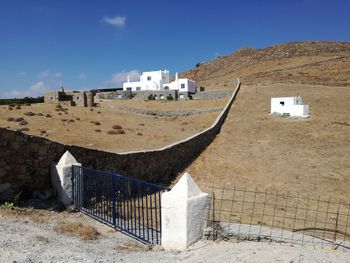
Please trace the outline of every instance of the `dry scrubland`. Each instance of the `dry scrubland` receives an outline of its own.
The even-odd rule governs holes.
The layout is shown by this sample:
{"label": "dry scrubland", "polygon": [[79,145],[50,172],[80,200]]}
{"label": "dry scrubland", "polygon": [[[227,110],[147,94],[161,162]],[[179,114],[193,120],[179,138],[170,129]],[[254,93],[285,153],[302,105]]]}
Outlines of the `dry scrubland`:
{"label": "dry scrubland", "polygon": [[[219,136],[189,168],[190,173],[205,187],[213,182],[219,185],[227,184],[241,188],[278,191],[282,193],[287,191],[348,200],[350,196],[350,165],[348,160],[350,153],[350,43],[305,42],[285,44],[264,49],[243,49],[231,55],[204,64],[185,74],[199,80],[213,90],[216,86],[225,86],[234,75],[240,76],[243,84]],[[270,97],[301,95],[306,105],[310,105],[311,118],[304,120],[269,116]]]}
{"label": "dry scrubland", "polygon": [[115,108],[122,106],[127,106],[131,108],[138,108],[151,109],[158,112],[171,111],[180,111],[183,109],[189,109],[204,108],[209,109],[217,107],[223,107],[228,99],[219,99],[221,100],[203,101],[189,101],[175,102],[171,101],[163,102],[148,102],[135,100],[122,102],[118,101],[99,101],[99,107],[92,108],[74,107],[58,107],[54,104],[33,104],[30,106],[13,107],[5,106],[0,107],[0,126],[12,129],[20,129],[29,134],[43,136],[55,141],[113,152],[121,152],[137,150],[160,148],[177,141],[185,138],[210,126],[218,115],[218,112],[214,112],[182,116],[160,117],[133,113]]}

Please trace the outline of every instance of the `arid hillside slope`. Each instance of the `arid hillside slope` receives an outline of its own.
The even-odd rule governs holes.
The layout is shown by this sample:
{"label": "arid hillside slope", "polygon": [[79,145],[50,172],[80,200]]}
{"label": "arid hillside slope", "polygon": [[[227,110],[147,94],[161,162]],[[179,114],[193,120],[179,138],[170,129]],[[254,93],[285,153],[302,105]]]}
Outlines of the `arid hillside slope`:
{"label": "arid hillside slope", "polygon": [[212,61],[202,63],[195,68],[180,75],[199,81],[199,85],[207,87],[207,89],[227,89],[230,85],[233,78],[239,75],[244,84],[263,84],[279,82],[339,86],[350,86],[350,42],[293,42],[265,48],[261,49],[247,48],[243,48],[229,55],[218,58]]}
{"label": "arid hillside slope", "polygon": [[[219,135],[214,141],[193,163],[188,170],[204,189],[213,183],[232,187],[276,191],[284,193],[291,192],[299,192],[318,196],[348,199],[350,198],[350,85],[350,43],[304,42],[306,43],[291,43],[259,50],[245,49],[228,56],[206,63],[184,74],[194,78],[205,86],[213,88],[225,88],[234,77],[241,77],[242,87]],[[286,118],[269,115],[271,97],[293,96],[300,95],[305,103],[310,105],[310,118],[304,119]]]}

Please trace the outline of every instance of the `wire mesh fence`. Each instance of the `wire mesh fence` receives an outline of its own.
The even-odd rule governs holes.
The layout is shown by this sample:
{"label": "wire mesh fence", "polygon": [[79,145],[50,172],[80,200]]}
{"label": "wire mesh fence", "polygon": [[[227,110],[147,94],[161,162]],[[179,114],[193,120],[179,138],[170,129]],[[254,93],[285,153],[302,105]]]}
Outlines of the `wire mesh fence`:
{"label": "wire mesh fence", "polygon": [[294,194],[287,192],[263,192],[255,190],[239,189],[234,187],[218,186],[213,185],[208,190],[211,201],[209,216],[208,228],[206,232],[207,238],[217,239],[221,238],[225,239],[234,238],[241,240],[266,240],[282,242],[288,242],[301,245],[308,244],[323,246],[332,246],[336,249],[341,248],[346,249],[350,249],[350,202],[346,202],[338,199],[312,196],[298,193]]}

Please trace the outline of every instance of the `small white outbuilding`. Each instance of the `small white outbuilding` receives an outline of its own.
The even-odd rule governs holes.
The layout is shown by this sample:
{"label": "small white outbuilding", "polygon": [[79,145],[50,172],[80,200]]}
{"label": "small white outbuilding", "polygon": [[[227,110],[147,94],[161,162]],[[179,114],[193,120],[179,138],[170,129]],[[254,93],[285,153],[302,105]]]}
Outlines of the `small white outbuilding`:
{"label": "small white outbuilding", "polygon": [[285,115],[289,115],[292,117],[303,117],[305,118],[309,116],[309,105],[303,105],[302,99],[299,95],[294,97],[289,97],[271,98],[271,114]]}

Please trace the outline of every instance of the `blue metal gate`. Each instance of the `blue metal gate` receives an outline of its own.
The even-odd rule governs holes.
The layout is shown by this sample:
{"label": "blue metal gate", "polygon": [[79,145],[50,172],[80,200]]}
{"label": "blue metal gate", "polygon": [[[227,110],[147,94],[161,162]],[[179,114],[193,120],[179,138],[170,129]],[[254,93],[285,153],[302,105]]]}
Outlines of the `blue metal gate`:
{"label": "blue metal gate", "polygon": [[160,244],[161,234],[161,193],[169,190],[169,188],[113,173],[105,172],[79,166],[72,166],[73,178],[73,200],[76,207],[80,211],[117,229],[141,241],[151,244]]}

